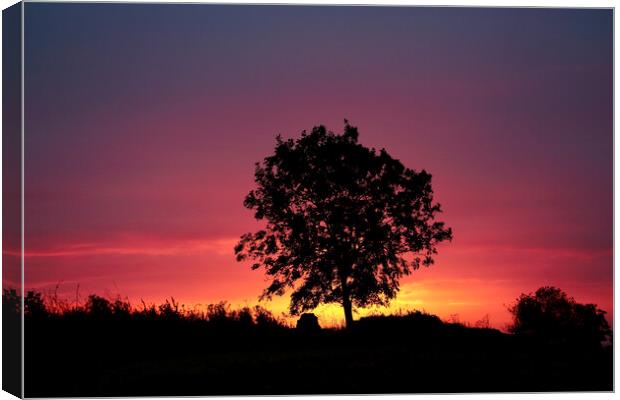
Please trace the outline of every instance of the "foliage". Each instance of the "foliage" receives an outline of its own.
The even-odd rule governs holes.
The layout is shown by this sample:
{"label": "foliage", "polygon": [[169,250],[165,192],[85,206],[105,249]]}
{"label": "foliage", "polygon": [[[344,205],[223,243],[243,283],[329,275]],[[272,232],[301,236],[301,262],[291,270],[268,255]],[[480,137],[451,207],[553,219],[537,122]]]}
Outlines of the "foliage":
{"label": "foliage", "polygon": [[[537,346],[517,335],[507,335],[492,329],[478,329],[443,322],[436,316],[421,311],[359,318],[353,330],[325,329],[310,334],[280,323],[266,310],[259,307],[234,310],[224,301],[206,308],[189,310],[172,299],[159,305],[143,303],[137,308],[120,299],[89,296],[82,301],[68,302],[34,292],[30,299],[42,299],[46,314],[25,313],[24,345],[26,397],[79,397],[237,395],[277,395],[295,393],[376,393],[516,391],[608,391],[613,389],[613,349],[574,347]],[[6,290],[3,296],[3,321],[19,319],[21,298],[16,291]],[[5,350],[21,339],[21,332],[18,328],[19,335],[5,342]],[[58,309],[57,304],[72,305]],[[249,326],[248,312],[254,322]]]}
{"label": "foliage", "polygon": [[[198,322],[214,326],[228,326],[282,328],[286,326],[285,322],[277,318],[268,310],[260,306],[242,308],[238,310],[232,310],[229,304],[222,302],[207,305],[205,310],[196,309],[188,310],[173,299],[167,299],[160,305],[142,303],[142,309],[135,308],[126,300],[119,298],[107,298],[94,294],[89,295],[83,304],[73,303],[70,307],[68,301],[60,299],[56,294],[46,295],[36,291],[28,291],[24,298],[25,317],[29,320],[40,320],[51,319],[59,321],[65,321],[78,319],[109,323],[114,322],[148,321],[161,322]],[[21,308],[21,298],[15,289],[4,289],[2,298],[4,315],[19,315]]]}
{"label": "foliage", "polygon": [[417,310],[404,313],[399,313],[392,315],[379,315],[363,317],[357,322],[357,326],[364,329],[376,330],[399,331],[408,331],[408,333],[414,331],[417,333],[426,332],[435,332],[446,325],[438,316]]}
{"label": "foliage", "polygon": [[2,304],[3,310],[3,315],[8,315],[19,314],[21,307],[21,296],[18,294],[16,289],[12,288],[3,288]]}
{"label": "foliage", "polygon": [[44,301],[41,293],[33,291],[28,291],[24,299],[24,303],[25,311],[26,315],[36,316],[41,316],[45,315],[46,311]]}
{"label": "foliage", "polygon": [[512,333],[529,336],[552,342],[563,344],[600,347],[602,342],[606,340],[611,333],[608,323],[605,318],[606,312],[597,308],[596,304],[578,304],[574,299],[558,288],[546,286],[540,288],[533,294],[522,294],[509,309],[513,316],[514,322],[510,329]]}
{"label": "foliage", "polygon": [[346,122],[342,136],[328,131],[322,126],[316,127],[308,134],[305,130],[299,139],[285,140],[278,136],[274,154],[256,164],[255,179],[257,187],[246,196],[244,206],[254,211],[255,219],[267,221],[265,229],[243,235],[235,250],[238,261],[254,259],[253,269],[263,268],[272,281],[263,293],[262,298],[283,294],[288,289],[292,289],[290,312],[294,315],[313,309],[321,303],[339,303],[343,305],[348,324],[352,321],[351,306],[387,305],[399,290],[399,279],[423,265],[432,265],[437,243],[452,239],[452,230],[434,218],[441,210],[440,205],[434,202],[430,174],[423,170],[419,172],[407,168],[383,149],[378,152],[358,144],[358,130]]}

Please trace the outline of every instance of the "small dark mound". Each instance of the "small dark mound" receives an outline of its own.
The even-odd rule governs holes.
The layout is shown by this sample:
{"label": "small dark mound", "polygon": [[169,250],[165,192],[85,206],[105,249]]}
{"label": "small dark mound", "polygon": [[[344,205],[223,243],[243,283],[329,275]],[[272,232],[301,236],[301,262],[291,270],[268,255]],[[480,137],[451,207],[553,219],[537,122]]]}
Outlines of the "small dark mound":
{"label": "small dark mound", "polygon": [[321,328],[319,324],[318,319],[316,315],[312,313],[305,313],[300,316],[297,322],[296,327],[299,331],[308,332],[315,332],[321,330]]}
{"label": "small dark mound", "polygon": [[442,328],[444,324],[436,315],[428,314],[424,312],[414,311],[404,315],[370,316],[361,318],[356,324],[360,327],[369,330],[382,330],[399,331],[412,329],[418,331],[435,331]]}

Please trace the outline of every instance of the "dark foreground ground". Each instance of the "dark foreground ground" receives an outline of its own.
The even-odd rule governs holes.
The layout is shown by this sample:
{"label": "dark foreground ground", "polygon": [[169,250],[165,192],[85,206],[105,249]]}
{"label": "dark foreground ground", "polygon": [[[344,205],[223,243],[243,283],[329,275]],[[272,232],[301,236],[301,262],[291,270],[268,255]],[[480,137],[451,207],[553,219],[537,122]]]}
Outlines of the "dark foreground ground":
{"label": "dark foreground ground", "polygon": [[472,392],[613,391],[613,364],[611,346],[605,349],[581,348],[569,345],[538,342],[529,338],[508,335],[492,329],[478,329],[443,323],[430,315],[416,314],[407,316],[363,320],[352,330],[323,330],[316,332],[303,332],[270,322],[257,323],[241,318],[209,322],[171,317],[141,318],[66,316],[59,318],[29,318],[26,322],[25,353],[26,361],[25,391],[26,397],[81,396],[295,394]]}

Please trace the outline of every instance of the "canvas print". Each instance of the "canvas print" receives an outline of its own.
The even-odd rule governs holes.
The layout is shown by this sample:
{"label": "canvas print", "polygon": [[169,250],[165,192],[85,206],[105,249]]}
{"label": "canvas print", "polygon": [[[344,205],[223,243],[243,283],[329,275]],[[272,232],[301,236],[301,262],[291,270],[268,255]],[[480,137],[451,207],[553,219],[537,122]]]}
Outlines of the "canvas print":
{"label": "canvas print", "polygon": [[19,397],[168,396],[613,391],[613,9],[520,8],[24,2],[3,10],[3,389]]}

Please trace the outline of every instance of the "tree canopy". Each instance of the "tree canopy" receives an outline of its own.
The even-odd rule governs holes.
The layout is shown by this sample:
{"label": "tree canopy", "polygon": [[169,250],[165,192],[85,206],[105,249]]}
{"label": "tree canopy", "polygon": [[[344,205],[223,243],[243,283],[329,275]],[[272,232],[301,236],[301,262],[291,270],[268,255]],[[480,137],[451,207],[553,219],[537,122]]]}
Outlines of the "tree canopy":
{"label": "tree canopy", "polygon": [[605,311],[598,309],[595,304],[580,304],[560,289],[549,286],[539,288],[534,294],[522,294],[509,309],[513,316],[514,322],[510,329],[513,333],[537,338],[545,341],[574,346],[600,347],[602,342],[606,340],[611,333],[608,323],[605,318]]}
{"label": "tree canopy", "polygon": [[311,132],[304,131],[298,139],[277,138],[274,154],[256,164],[255,175],[256,188],[247,194],[244,206],[254,211],[255,218],[266,223],[265,229],[244,234],[235,248],[238,261],[253,259],[252,269],[263,268],[272,281],[260,297],[269,298],[274,295],[283,295],[287,289],[292,289],[290,311],[295,316],[322,303],[340,303],[344,308],[347,327],[352,324],[352,306],[386,305],[398,294],[400,278],[423,266],[433,265],[437,243],[453,238],[451,229],[435,219],[442,207],[434,201],[430,174],[423,170],[419,172],[407,168],[383,149],[379,151],[358,144],[358,129],[345,122],[344,134],[334,134],[322,126],[314,127]]}

